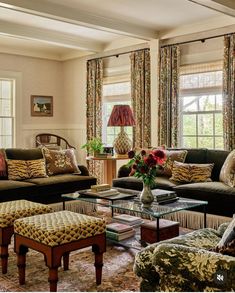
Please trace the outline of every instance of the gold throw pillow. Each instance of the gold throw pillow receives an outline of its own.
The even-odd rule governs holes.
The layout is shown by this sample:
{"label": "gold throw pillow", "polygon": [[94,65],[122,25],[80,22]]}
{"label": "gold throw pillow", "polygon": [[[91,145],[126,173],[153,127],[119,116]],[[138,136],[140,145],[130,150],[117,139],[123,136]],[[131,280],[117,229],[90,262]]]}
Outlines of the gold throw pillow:
{"label": "gold throw pillow", "polygon": [[210,177],[211,177],[211,174],[214,164],[191,164],[181,163],[176,161],[173,163],[172,176],[170,179],[171,180],[183,183],[200,182],[207,182],[212,181]]}
{"label": "gold throw pillow", "polygon": [[27,179],[34,178],[48,177],[46,173],[45,161],[44,159],[30,160],[12,160],[8,159],[7,161],[8,173],[8,179],[11,180],[23,180]]}

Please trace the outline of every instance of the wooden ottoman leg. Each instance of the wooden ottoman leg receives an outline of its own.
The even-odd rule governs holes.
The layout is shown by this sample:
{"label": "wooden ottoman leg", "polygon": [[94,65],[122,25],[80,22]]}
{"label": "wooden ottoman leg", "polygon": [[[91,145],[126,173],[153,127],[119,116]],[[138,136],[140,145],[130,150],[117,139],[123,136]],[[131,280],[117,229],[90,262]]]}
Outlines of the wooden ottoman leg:
{"label": "wooden ottoman leg", "polygon": [[8,245],[1,245],[1,260],[2,270],[2,274],[6,274],[7,273],[8,261],[8,255],[9,257],[8,250]]}
{"label": "wooden ottoman leg", "polygon": [[64,271],[69,270],[69,252],[65,253],[64,252],[63,259],[63,263]]}
{"label": "wooden ottoman leg", "polygon": [[0,228],[0,253],[2,269],[2,274],[6,274],[7,272],[8,262],[8,258],[9,254],[8,253],[8,247],[11,241],[11,238],[14,232],[13,227],[14,226],[12,226],[8,227]]}
{"label": "wooden ottoman leg", "polygon": [[58,274],[58,267],[56,268],[49,268],[49,279],[48,279],[50,286],[50,292],[56,292],[57,290]]}
{"label": "wooden ottoman leg", "polygon": [[19,276],[19,284],[21,285],[25,284],[25,276],[26,260],[26,252],[23,254],[17,253],[17,264]]}
{"label": "wooden ottoman leg", "polygon": [[96,284],[99,285],[101,284],[102,276],[103,258],[103,252],[107,251],[106,250],[106,239],[105,234],[101,234],[103,235],[98,235],[99,239],[98,245],[97,243],[93,245],[92,246],[92,250],[95,254],[95,261],[96,277]]}
{"label": "wooden ottoman leg", "polygon": [[24,238],[15,234],[14,245],[14,250],[17,256],[17,263],[19,278],[19,284],[21,285],[25,284],[25,277],[26,259],[26,254],[28,251],[28,247],[24,246],[25,245],[21,242],[24,241]]}

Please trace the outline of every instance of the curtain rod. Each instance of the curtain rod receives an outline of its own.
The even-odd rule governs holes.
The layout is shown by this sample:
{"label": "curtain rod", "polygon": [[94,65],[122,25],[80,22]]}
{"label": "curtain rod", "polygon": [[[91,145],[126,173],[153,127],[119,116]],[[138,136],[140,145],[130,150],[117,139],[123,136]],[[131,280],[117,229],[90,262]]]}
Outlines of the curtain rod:
{"label": "curtain rod", "polygon": [[215,36],[208,37],[202,38],[197,39],[189,41],[184,41],[172,44],[170,44],[159,46],[162,48],[170,46],[179,45],[190,43],[197,42],[202,41],[200,42],[205,42],[205,40],[217,38],[230,35],[234,33],[229,33],[227,34],[223,34]]}
{"label": "curtain rod", "polygon": [[118,53],[114,54],[106,55],[108,56],[99,57],[88,59],[88,61],[99,59],[103,59],[116,56],[117,57],[119,57],[121,55],[128,54],[134,52],[145,50],[151,50],[148,48],[143,48],[141,49],[133,50],[125,52]]}

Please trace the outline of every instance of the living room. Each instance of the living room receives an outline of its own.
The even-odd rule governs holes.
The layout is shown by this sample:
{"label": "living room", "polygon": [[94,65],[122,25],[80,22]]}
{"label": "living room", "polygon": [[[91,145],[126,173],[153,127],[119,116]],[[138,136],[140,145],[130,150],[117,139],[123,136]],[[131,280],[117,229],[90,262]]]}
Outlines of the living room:
{"label": "living room", "polygon": [[[112,107],[117,104],[133,104],[131,80],[135,70],[133,66],[134,53],[146,51],[149,56],[150,73],[145,79],[149,78],[147,117],[143,118],[145,125],[138,119],[138,123],[145,127],[145,135],[138,144],[140,138],[133,134],[137,127],[127,127],[128,134],[137,148],[162,146],[186,148],[203,148],[225,151],[230,151],[235,148],[224,146],[224,137],[229,131],[223,129],[222,108],[222,84],[226,36],[234,39],[235,27],[235,4],[228,0],[193,1],[189,0],[109,1],[61,0],[2,0],[0,4],[0,64],[1,81],[10,81],[12,91],[9,104],[5,105],[2,97],[1,108],[5,110],[1,113],[0,148],[34,148],[36,135],[43,133],[52,133],[67,139],[71,145],[75,147],[75,153],[78,164],[87,166],[87,152],[82,146],[87,143],[87,138],[94,135],[96,126],[105,146],[112,147],[114,139],[118,133],[117,128],[107,126]],[[180,53],[175,59],[181,76],[180,85],[181,106],[177,115],[182,119],[177,126],[179,133],[177,144],[168,132],[168,137],[164,139],[164,118],[159,118],[165,109],[158,106],[164,102],[160,98],[168,94],[165,87],[159,92],[161,84],[168,81],[159,79],[165,65],[161,61],[164,48],[171,50],[175,46]],[[88,65],[93,59],[102,63],[102,76],[101,123],[93,120],[92,131],[87,120],[90,100],[88,98]],[[186,76],[192,76],[197,73],[204,87],[214,86],[213,91],[203,94],[214,96],[215,108],[201,110],[206,104],[199,104],[196,115],[194,105],[183,110],[184,97],[194,97],[202,93],[199,87],[193,93],[187,86],[196,80],[186,80]],[[217,202],[221,201],[215,190],[215,202],[219,211],[216,215],[216,223],[207,215],[207,224],[213,228],[226,220],[222,216],[231,217],[232,205],[230,199],[219,208]],[[201,124],[205,129],[200,138],[200,127],[196,127],[195,133],[186,126],[202,115],[204,110],[217,118],[204,119]],[[138,284],[135,288],[122,284],[121,291],[140,291],[139,280],[135,275],[133,284]],[[116,163],[114,179],[120,167],[128,162],[127,158],[120,156]],[[104,283],[106,287],[95,287],[96,290],[118,291],[117,286],[112,288],[111,283]],[[108,183],[94,173],[90,174],[97,178],[99,183]],[[44,110],[38,109],[41,99],[45,99]],[[61,291],[68,291],[64,284],[57,288]],[[133,266],[133,260],[128,254],[129,267]],[[233,129],[229,139],[234,142],[234,127]],[[37,287],[28,286],[29,290],[37,291]],[[20,287],[12,287],[9,291],[20,290]],[[93,111],[93,119],[101,113]],[[222,168],[221,161],[215,168]],[[86,291],[88,287],[77,289]],[[40,192],[46,194],[46,188]],[[191,222],[196,222],[195,218],[191,218]],[[187,111],[192,112],[189,118]],[[171,287],[164,286],[166,291]],[[212,76],[211,72],[219,73]],[[215,152],[214,159],[219,154]],[[113,270],[116,264],[112,262]],[[208,131],[212,126],[213,132]],[[228,210],[224,212],[226,205]]]}

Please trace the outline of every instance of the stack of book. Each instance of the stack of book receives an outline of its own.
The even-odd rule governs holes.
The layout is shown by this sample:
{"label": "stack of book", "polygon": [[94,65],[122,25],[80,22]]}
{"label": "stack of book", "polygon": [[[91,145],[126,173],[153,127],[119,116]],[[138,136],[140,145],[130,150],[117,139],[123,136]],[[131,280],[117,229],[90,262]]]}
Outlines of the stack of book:
{"label": "stack of book", "polygon": [[130,226],[125,224],[112,222],[114,223],[107,224],[106,227],[106,235],[108,239],[111,239],[117,241],[121,241],[131,237],[135,235],[135,230]]}
{"label": "stack of book", "polygon": [[[174,201],[178,199],[177,195],[173,192],[168,191],[170,192],[169,193],[161,194],[156,194],[155,197],[157,202],[160,203],[169,203]],[[154,196],[154,191],[153,194]]]}
{"label": "stack of book", "polygon": [[122,223],[130,226],[136,228],[134,227],[138,227],[143,223],[143,219],[139,217],[126,214],[119,214],[121,215],[117,215],[113,217],[113,220],[116,222]]}

